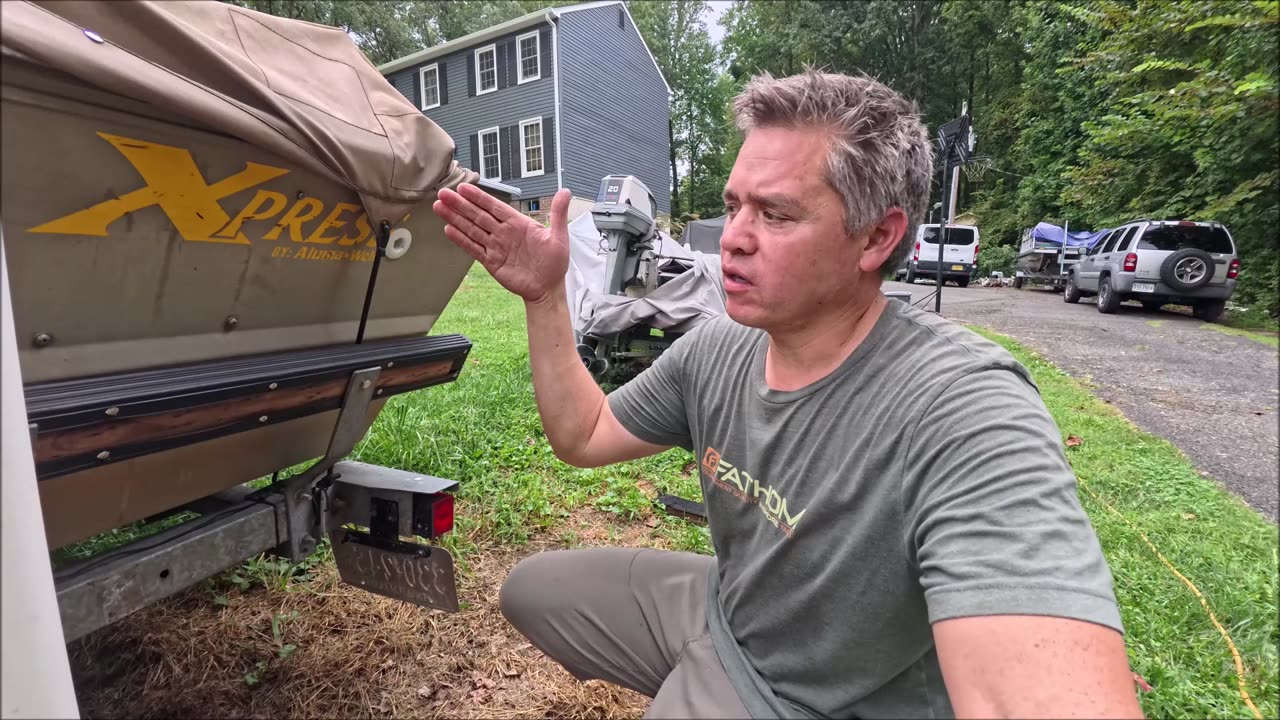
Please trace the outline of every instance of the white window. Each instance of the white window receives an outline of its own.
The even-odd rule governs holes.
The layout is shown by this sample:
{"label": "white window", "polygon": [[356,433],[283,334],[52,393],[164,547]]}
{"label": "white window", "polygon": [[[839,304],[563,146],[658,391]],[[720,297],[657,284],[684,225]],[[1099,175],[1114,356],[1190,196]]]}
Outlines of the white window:
{"label": "white window", "polygon": [[421,109],[426,110],[440,106],[440,93],[438,69],[438,64],[433,64],[423,68],[420,72],[420,87]]}
{"label": "white window", "polygon": [[501,180],[501,169],[499,133],[499,129],[495,127],[490,129],[481,131],[478,135],[480,163],[480,173],[483,179]]}
{"label": "white window", "polygon": [[542,118],[535,118],[520,122],[520,137],[521,153],[523,160],[522,177],[530,177],[544,175],[542,129]]}
{"label": "white window", "polygon": [[540,48],[539,31],[534,32],[517,37],[518,65],[518,84],[540,79]]}
{"label": "white window", "polygon": [[483,94],[497,90],[497,74],[496,47],[491,45],[484,48],[478,49],[475,53],[476,83],[476,95]]}

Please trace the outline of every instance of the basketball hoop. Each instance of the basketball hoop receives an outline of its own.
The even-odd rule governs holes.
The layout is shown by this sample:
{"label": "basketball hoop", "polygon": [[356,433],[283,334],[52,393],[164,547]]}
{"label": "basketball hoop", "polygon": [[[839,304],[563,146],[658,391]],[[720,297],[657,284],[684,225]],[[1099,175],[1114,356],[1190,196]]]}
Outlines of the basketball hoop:
{"label": "basketball hoop", "polygon": [[986,173],[993,165],[993,161],[991,157],[973,157],[969,163],[963,166],[963,171],[967,180],[972,183],[980,183],[983,179]]}

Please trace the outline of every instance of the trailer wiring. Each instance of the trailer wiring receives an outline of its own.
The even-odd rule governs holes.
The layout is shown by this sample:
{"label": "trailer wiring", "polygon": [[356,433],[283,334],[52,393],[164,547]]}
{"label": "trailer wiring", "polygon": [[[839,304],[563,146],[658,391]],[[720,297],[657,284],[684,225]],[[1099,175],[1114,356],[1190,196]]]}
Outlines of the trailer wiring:
{"label": "trailer wiring", "polygon": [[1176,568],[1159,550],[1143,531],[1112,505],[1090,489],[1086,480],[1082,477],[1078,477],[1079,485],[1091,497],[1116,516],[1138,535],[1157,557],[1197,598],[1215,627],[1226,643],[1234,662],[1239,694],[1256,719],[1262,720],[1263,716],[1252,701],[1247,689],[1244,677],[1245,672],[1241,656],[1234,642],[1227,631],[1222,625],[1211,608],[1206,598],[1193,582],[1180,572]]}

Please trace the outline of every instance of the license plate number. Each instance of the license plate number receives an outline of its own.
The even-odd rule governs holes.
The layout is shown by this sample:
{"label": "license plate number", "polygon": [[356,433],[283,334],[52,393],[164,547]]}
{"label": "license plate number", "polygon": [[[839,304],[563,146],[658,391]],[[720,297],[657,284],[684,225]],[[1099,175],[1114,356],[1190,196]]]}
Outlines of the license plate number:
{"label": "license plate number", "polygon": [[1150,293],[1155,291],[1155,283],[1141,283],[1135,282],[1132,286],[1133,292],[1143,292]]}
{"label": "license plate number", "polygon": [[963,271],[964,268],[963,265],[952,265],[951,268],[954,271]]}
{"label": "license plate number", "polygon": [[340,529],[330,533],[333,552],[342,581],[370,592],[414,604],[453,612],[459,609],[456,588],[454,565],[451,555],[442,548],[399,541],[390,548],[375,546],[367,534]]}

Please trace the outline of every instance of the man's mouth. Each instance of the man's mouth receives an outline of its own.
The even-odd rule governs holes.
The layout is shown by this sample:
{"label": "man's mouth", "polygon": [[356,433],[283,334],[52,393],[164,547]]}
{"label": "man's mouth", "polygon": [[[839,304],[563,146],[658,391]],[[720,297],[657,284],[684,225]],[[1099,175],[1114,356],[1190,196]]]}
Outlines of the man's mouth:
{"label": "man's mouth", "polygon": [[723,279],[726,292],[732,293],[737,292],[742,292],[749,288],[752,284],[750,280],[746,277],[729,269],[723,270]]}

